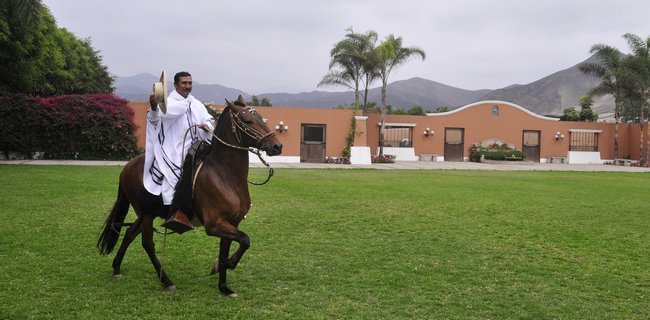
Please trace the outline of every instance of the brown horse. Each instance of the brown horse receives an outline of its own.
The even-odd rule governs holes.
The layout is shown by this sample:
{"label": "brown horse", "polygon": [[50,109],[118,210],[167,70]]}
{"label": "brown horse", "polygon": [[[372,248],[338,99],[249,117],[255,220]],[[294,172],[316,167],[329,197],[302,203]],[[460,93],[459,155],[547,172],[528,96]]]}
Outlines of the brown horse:
{"label": "brown horse", "polygon": [[[219,272],[218,288],[224,294],[235,298],[236,294],[227,287],[226,270],[235,268],[250,244],[248,236],[237,228],[239,224],[249,210],[251,203],[247,180],[249,165],[249,151],[264,150],[268,156],[279,155],[283,146],[269,129],[255,109],[245,106],[242,96],[234,104],[226,100],[227,105],[220,116],[213,137],[210,151],[196,177],[192,206],[195,216],[194,223],[205,227],[205,234],[221,238],[218,258],[213,267],[213,273]],[[142,233],[142,245],[154,266],[157,274],[166,290],[175,290],[175,286],[162,268],[155,252],[153,237],[153,222],[156,217],[166,218],[168,212],[159,198],[153,210],[149,210],[150,204],[145,204],[142,199],[143,187],[144,155],[140,154],[127,163],[120,174],[117,199],[111,212],[107,218],[97,244],[101,254],[110,254],[118,241],[120,232],[130,205],[134,208],[137,218],[127,230],[112,264],[114,277],[121,277],[120,265],[129,246],[138,234]],[[228,257],[232,241],[238,242],[239,248],[232,256]],[[142,210],[146,205],[148,210]]]}

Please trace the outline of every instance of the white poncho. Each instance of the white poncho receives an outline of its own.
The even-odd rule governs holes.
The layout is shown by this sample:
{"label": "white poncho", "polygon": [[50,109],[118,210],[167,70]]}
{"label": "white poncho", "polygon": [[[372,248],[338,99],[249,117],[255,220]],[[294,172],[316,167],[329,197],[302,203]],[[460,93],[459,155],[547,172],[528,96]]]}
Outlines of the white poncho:
{"label": "white poncho", "polygon": [[207,111],[204,105],[190,94],[185,98],[176,91],[172,91],[168,97],[166,115],[158,111],[148,110],[147,116],[146,142],[144,172],[144,187],[151,193],[155,195],[162,194],[162,198],[165,205],[170,205],[172,201],[175,187],[180,177],[183,159],[191,145],[198,140],[211,141],[211,134],[195,127],[187,133],[185,143],[183,139],[188,128],[194,125],[205,124],[210,127],[210,131],[214,131],[214,119]]}

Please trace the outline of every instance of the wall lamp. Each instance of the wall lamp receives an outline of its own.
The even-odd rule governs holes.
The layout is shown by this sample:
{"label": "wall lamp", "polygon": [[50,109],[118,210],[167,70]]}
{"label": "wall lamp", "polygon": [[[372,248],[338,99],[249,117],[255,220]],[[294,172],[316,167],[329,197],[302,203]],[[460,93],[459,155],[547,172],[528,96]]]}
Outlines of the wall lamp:
{"label": "wall lamp", "polygon": [[554,136],[555,137],[555,141],[556,140],[564,139],[564,135],[562,134],[558,131],[557,131]]}
{"label": "wall lamp", "polygon": [[275,127],[276,130],[280,132],[287,131],[289,126],[285,125],[284,121],[281,120]]}
{"label": "wall lamp", "polygon": [[423,133],[425,137],[428,137],[434,134],[434,131],[427,127],[424,131]]}

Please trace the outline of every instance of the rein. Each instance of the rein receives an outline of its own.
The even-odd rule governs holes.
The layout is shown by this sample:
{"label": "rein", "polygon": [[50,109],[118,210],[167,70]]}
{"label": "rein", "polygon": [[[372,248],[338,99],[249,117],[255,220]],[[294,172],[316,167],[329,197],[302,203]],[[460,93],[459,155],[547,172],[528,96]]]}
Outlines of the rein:
{"label": "rein", "polygon": [[[245,123],[231,111],[230,114],[232,130],[236,137],[239,144],[242,144],[241,133],[242,132],[256,141],[258,148],[248,147],[243,147],[231,144],[223,140],[212,132],[210,134],[218,141],[225,146],[235,149],[250,152],[257,155],[260,160],[268,169],[267,178],[262,182],[255,182],[247,180],[248,183],[254,185],[263,185],[269,182],[274,173],[273,168],[263,158],[259,149],[259,146],[263,144],[263,143],[276,134],[274,132],[270,132],[264,135]],[[183,149],[184,151],[186,138],[190,129],[201,126],[199,125],[192,125],[186,130],[183,142]],[[182,165],[184,162],[184,155],[181,160]],[[197,171],[196,174],[197,176],[202,164]]]}

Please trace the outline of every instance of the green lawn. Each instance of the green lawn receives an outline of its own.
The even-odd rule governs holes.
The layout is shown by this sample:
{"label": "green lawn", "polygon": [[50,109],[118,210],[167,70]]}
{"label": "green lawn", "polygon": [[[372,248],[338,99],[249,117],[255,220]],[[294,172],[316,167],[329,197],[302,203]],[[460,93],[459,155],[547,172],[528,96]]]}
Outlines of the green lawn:
{"label": "green lawn", "polygon": [[[251,247],[236,270],[229,272],[229,286],[240,295],[235,300],[222,296],[216,287],[217,278],[207,275],[217,254],[217,240],[206,236],[202,229],[182,235],[156,236],[157,247],[169,274],[179,289],[175,292],[164,292],[137,238],[127,255],[122,266],[123,279],[111,279],[113,255],[100,256],[94,248],[100,228],[115,199],[119,167],[28,166],[0,165],[0,319],[53,318],[100,319],[160,319],[184,317],[191,319],[465,319],[477,318],[580,319],[650,319],[650,219],[647,208],[650,191],[649,173],[533,172],[438,170],[286,169],[278,169],[269,185],[251,187],[253,207],[241,227],[251,238]],[[263,180],[266,171],[257,168],[251,174],[252,180]]]}

